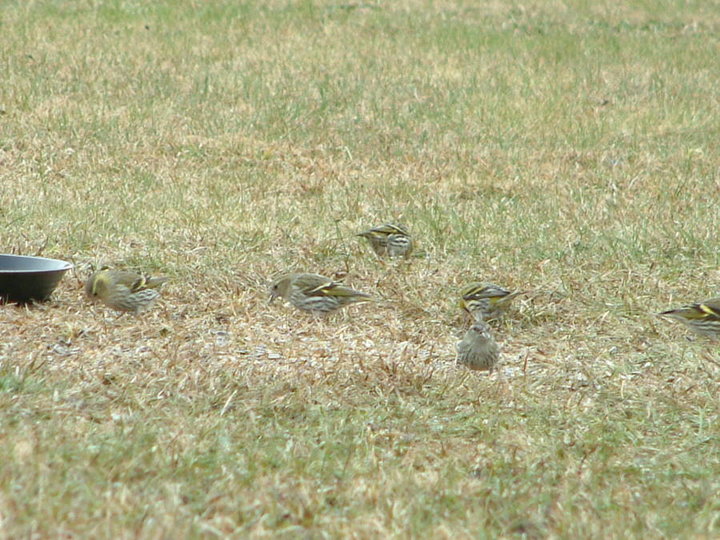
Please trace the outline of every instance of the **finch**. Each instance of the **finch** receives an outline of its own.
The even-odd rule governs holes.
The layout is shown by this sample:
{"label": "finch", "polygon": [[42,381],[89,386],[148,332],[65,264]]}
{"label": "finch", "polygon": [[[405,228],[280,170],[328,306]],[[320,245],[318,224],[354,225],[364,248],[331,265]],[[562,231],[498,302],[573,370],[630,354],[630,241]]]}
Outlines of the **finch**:
{"label": "finch", "polygon": [[469,313],[477,320],[485,321],[499,318],[505,311],[515,297],[524,293],[519,291],[510,291],[494,284],[490,283],[486,283],[476,282],[464,287],[461,292],[460,307]]}
{"label": "finch", "polygon": [[412,238],[410,234],[405,227],[395,224],[388,223],[366,230],[356,235],[366,238],[374,252],[380,257],[387,257],[391,258],[400,257],[409,257],[413,249],[414,245]]}
{"label": "finch", "polygon": [[698,334],[710,337],[716,340],[720,337],[720,297],[715,297],[704,301],[687,305],[679,308],[663,311],[659,315],[668,317],[679,321]]}
{"label": "finch", "polygon": [[483,370],[492,371],[498,362],[499,356],[499,349],[497,344],[491,334],[489,326],[484,321],[476,321],[465,334],[462,340],[456,344],[457,354],[457,363],[464,365],[473,370]]}
{"label": "finch", "polygon": [[271,303],[276,297],[281,297],[297,308],[314,313],[327,313],[351,304],[370,300],[371,296],[342,285],[325,276],[308,273],[290,273],[279,276],[271,285],[270,298]]}
{"label": "finch", "polygon": [[93,273],[85,283],[85,293],[91,300],[99,300],[109,307],[117,311],[137,314],[149,308],[160,295],[156,289],[168,280],[164,277],[152,278],[133,272],[107,269],[107,267]]}

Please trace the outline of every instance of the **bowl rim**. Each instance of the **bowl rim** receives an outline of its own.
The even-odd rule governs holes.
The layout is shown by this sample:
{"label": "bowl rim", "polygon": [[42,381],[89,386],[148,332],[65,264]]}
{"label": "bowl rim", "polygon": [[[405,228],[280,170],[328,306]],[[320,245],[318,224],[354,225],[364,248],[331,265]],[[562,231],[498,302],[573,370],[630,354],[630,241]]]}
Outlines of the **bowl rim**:
{"label": "bowl rim", "polygon": [[4,253],[0,253],[0,259],[4,257],[48,261],[58,263],[58,268],[30,269],[6,269],[0,268],[0,274],[35,274],[51,272],[66,271],[71,269],[75,266],[72,263],[58,259],[43,257],[12,254]]}

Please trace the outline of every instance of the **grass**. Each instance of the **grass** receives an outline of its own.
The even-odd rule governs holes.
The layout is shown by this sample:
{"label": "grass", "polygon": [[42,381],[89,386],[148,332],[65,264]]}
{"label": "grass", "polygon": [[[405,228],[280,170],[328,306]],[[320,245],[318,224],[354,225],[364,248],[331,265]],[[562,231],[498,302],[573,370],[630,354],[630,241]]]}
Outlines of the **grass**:
{"label": "grass", "polygon": [[[718,277],[717,85],[719,16],[710,2],[426,2],[143,2],[9,1],[0,6],[0,241],[1,251],[57,257],[77,264],[47,304],[0,309],[0,529],[4,537],[169,537],[707,538],[720,535],[718,365],[714,345],[652,315],[662,309],[716,295]],[[499,375],[477,376],[454,366],[454,344],[466,326],[456,307],[458,288],[478,278],[530,292],[495,330],[505,364]],[[382,300],[318,321],[279,304],[266,304],[270,277],[288,269],[335,275]],[[159,306],[140,318],[120,317],[86,303],[81,290],[91,264],[134,268],[171,277]],[[420,244],[410,263],[380,263],[354,233],[392,219],[406,223]]]}

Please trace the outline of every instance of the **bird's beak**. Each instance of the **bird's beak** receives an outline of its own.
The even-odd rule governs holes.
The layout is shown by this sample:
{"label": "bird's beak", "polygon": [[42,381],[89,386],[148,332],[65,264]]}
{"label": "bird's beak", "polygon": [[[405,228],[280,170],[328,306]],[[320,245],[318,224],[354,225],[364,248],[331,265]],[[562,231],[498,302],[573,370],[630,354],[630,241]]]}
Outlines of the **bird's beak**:
{"label": "bird's beak", "polygon": [[277,297],[278,296],[275,291],[272,291],[270,294],[268,303],[272,303]]}

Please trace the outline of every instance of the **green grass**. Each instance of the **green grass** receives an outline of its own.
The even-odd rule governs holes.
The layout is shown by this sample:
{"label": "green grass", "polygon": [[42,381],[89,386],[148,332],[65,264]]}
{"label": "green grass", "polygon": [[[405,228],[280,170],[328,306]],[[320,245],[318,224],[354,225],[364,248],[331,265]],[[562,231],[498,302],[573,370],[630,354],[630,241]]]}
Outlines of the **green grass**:
{"label": "green grass", "polygon": [[[665,308],[715,295],[720,272],[718,189],[718,15],[712,2],[423,2],[143,2],[10,1],[0,6],[0,252],[39,253],[76,263],[48,304],[0,309],[0,529],[4,537],[162,537],[700,538],[720,535],[720,443],[716,346],[652,315]],[[529,292],[495,331],[504,355],[500,374],[479,377],[454,366],[454,344],[466,326],[456,307],[459,288],[478,278]],[[267,299],[268,282],[287,269],[345,276],[348,283],[383,300],[319,321]],[[140,318],[114,316],[85,302],[81,286],[91,266],[105,263],[170,276],[160,306]],[[418,244],[417,257],[400,264],[378,262],[355,233],[393,219],[407,224]]]}

